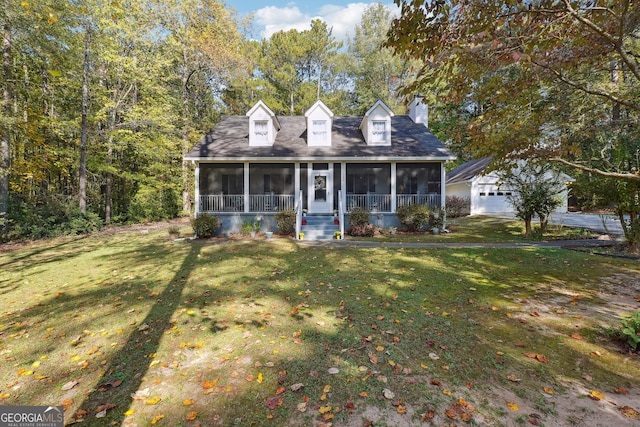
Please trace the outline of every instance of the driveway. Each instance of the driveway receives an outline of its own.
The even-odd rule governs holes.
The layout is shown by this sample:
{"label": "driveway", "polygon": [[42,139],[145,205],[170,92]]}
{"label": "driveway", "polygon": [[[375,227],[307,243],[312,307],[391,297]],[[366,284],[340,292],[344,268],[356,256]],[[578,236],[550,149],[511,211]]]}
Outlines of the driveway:
{"label": "driveway", "polygon": [[[549,221],[553,224],[577,228],[583,228],[602,233],[606,233],[619,236],[623,236],[623,232],[619,220],[616,216],[608,214],[597,214],[577,212],[561,213],[553,213]],[[505,218],[515,218],[514,214],[498,214],[490,216]],[[533,222],[534,227],[537,222],[537,217]]]}

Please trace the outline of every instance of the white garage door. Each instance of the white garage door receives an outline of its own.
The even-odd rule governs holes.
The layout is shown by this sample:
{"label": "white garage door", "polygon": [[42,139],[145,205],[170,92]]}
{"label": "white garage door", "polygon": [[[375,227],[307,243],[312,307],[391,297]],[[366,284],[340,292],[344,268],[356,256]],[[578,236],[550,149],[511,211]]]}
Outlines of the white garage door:
{"label": "white garage door", "polygon": [[507,197],[511,192],[507,190],[500,188],[494,184],[482,184],[477,186],[477,193],[475,198],[474,196],[474,205],[473,207],[474,213],[479,214],[513,212],[513,208]]}

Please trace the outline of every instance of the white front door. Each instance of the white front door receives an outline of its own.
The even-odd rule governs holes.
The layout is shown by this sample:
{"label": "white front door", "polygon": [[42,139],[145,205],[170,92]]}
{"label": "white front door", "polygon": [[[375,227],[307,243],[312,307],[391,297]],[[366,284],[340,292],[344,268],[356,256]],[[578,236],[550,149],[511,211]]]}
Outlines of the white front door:
{"label": "white front door", "polygon": [[[332,180],[333,170],[333,165],[329,164],[327,169],[309,169],[309,174],[308,203],[309,213],[331,213],[333,210],[333,184]],[[318,167],[324,167],[319,165]]]}

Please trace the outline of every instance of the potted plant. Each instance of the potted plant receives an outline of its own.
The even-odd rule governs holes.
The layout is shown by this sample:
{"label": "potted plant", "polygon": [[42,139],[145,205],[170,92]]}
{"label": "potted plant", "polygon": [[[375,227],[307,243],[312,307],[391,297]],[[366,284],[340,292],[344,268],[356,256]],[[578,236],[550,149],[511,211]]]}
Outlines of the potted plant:
{"label": "potted plant", "polygon": [[397,231],[397,227],[389,227],[389,229],[388,230],[390,235],[393,236],[395,235]]}
{"label": "potted plant", "polygon": [[338,240],[342,239],[341,238],[341,232],[339,231],[335,231],[334,234],[334,238]]}
{"label": "potted plant", "polygon": [[304,236],[304,234],[305,233],[301,232],[299,234],[299,240],[303,240]]}
{"label": "potted plant", "polygon": [[271,231],[265,231],[265,235],[267,239],[271,239],[273,234],[273,232]]}
{"label": "potted plant", "polygon": [[305,217],[306,217],[308,211],[306,210],[308,209],[302,209],[302,216]]}
{"label": "potted plant", "polygon": [[248,234],[252,234],[254,233],[253,229],[253,225],[251,222],[247,221],[243,221],[242,226],[241,224],[240,232],[245,235]]}

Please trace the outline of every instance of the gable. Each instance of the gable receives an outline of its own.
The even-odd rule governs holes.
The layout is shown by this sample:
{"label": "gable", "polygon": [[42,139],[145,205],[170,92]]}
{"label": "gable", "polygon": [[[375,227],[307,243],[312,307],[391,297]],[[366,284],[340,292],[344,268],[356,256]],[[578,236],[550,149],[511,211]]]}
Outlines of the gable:
{"label": "gable", "polygon": [[388,106],[381,101],[379,99],[365,114],[360,125],[365,141],[370,146],[391,146],[391,119],[394,115]]}
{"label": "gable", "polygon": [[275,115],[262,101],[258,101],[246,114],[249,119],[249,146],[271,146],[275,142],[276,134],[280,128],[280,124]]}
{"label": "gable", "polygon": [[305,116],[307,133],[307,144],[310,146],[331,146],[332,140],[332,131],[333,113],[322,101],[318,101],[305,112]]}

